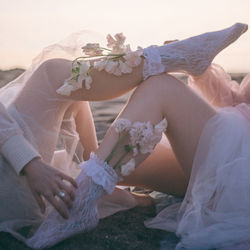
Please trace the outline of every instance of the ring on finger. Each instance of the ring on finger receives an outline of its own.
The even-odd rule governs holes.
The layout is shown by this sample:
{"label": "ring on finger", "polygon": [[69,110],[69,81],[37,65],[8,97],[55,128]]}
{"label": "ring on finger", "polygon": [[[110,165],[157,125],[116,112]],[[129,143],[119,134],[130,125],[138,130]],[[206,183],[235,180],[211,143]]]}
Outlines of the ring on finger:
{"label": "ring on finger", "polygon": [[65,192],[61,190],[58,194],[59,197],[61,198],[65,198],[66,194]]}

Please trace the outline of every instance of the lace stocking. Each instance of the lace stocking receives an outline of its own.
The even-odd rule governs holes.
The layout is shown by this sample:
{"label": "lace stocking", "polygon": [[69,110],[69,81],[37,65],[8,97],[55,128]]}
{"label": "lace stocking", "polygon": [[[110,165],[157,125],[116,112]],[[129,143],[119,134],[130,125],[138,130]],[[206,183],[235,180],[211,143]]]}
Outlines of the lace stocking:
{"label": "lace stocking", "polygon": [[247,24],[237,23],[236,24],[226,29],[214,32],[206,33],[183,40],[167,44],[167,45],[156,47],[158,46],[151,46],[145,49],[144,50],[143,55],[145,59],[144,64],[143,75],[145,79],[152,75],[156,75],[160,73],[167,72],[184,72],[195,76],[200,75],[204,72],[211,63],[216,55],[222,50],[228,46],[240,37],[247,29]]}
{"label": "lace stocking", "polygon": [[76,193],[76,198],[70,211],[68,220],[66,220],[60,216],[56,210],[54,210],[48,215],[32,237],[27,240],[27,245],[33,248],[39,249],[51,246],[75,234],[93,229],[98,223],[99,218],[97,208],[97,202],[104,194],[113,192],[115,185],[118,181],[118,177],[115,171],[105,162],[98,159],[96,155],[92,153],[90,159],[86,162],[80,165],[83,169],[77,178],[78,187]]}

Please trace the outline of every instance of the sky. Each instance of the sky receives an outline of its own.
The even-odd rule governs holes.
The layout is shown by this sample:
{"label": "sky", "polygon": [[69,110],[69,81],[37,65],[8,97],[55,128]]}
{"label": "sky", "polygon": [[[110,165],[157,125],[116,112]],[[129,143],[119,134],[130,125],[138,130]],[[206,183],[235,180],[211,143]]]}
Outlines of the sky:
{"label": "sky", "polygon": [[[44,47],[57,42],[63,39],[72,33],[82,30],[98,32],[104,36],[109,33],[114,34],[122,31],[127,38],[126,42],[131,44],[134,48],[138,45],[144,47],[154,44],[162,44],[163,40],[182,39],[209,31],[219,30],[230,26],[236,22],[242,22],[250,24],[250,0],[145,0],[105,0],[107,1],[96,0],[0,0],[0,69],[10,69],[16,67],[27,68],[30,64],[32,60]],[[215,63],[221,64],[227,71],[234,72],[250,72],[250,30],[237,41],[218,55],[215,59]]]}

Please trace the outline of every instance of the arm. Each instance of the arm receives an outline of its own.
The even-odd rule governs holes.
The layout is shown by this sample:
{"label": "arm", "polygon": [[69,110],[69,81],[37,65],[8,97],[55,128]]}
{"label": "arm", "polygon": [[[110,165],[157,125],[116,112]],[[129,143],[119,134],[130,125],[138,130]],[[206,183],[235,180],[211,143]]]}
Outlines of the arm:
{"label": "arm", "polygon": [[16,122],[8,115],[7,111],[4,106],[0,102],[0,152],[11,165],[13,167],[17,174],[20,174],[24,166],[29,163],[32,159],[41,157],[40,155],[24,137],[21,130]]}
{"label": "arm", "polygon": [[[43,196],[56,208],[61,215],[67,218],[67,206],[71,206],[74,196],[74,192],[72,188],[64,184],[61,180],[66,180],[76,187],[76,184],[74,180],[43,162],[39,154],[24,137],[22,131],[14,120],[8,114],[4,106],[0,102],[0,152],[15,170],[17,174],[24,174],[26,177],[31,190],[43,213],[45,210],[45,204],[41,196]],[[55,199],[54,195],[59,193],[60,189],[67,191],[65,192],[71,196],[62,201]]]}

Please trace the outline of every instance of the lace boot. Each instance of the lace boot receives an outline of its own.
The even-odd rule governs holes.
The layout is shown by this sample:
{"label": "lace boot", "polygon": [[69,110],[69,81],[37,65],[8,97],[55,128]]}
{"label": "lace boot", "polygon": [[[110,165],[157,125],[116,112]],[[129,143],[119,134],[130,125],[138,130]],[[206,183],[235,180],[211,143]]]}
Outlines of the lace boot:
{"label": "lace boot", "polygon": [[69,219],[65,219],[59,215],[55,209],[50,213],[48,215],[32,237],[27,240],[26,244],[32,248],[39,249],[50,247],[63,240],[73,235],[91,230],[98,224],[99,218],[97,208],[97,203],[100,198],[107,193],[111,194],[114,190],[116,184],[119,180],[119,178],[115,171],[105,162],[98,159],[96,155],[92,153],[90,159],[86,162],[79,165],[83,169],[76,180],[78,185],[74,202],[69,214]]}
{"label": "lace boot", "polygon": [[181,72],[189,74],[195,76],[201,75],[207,68],[211,63],[217,54],[236,40],[248,29],[247,24],[237,23],[232,26],[228,28],[219,31],[211,32],[206,33],[183,40],[174,42],[161,46],[151,46],[143,50],[144,62],[143,77],[145,79],[152,75],[156,75],[165,72]]}

